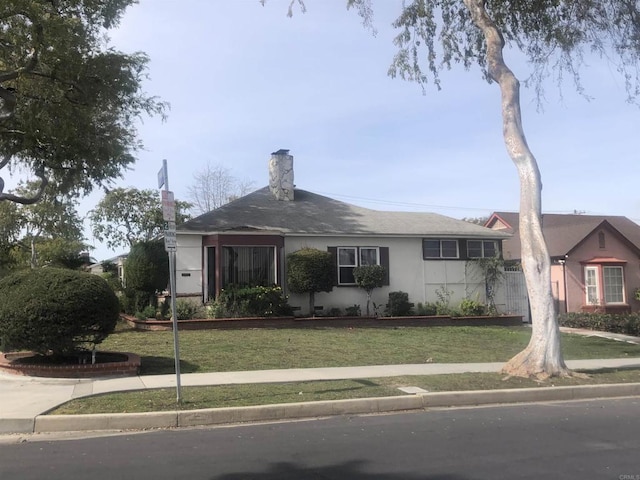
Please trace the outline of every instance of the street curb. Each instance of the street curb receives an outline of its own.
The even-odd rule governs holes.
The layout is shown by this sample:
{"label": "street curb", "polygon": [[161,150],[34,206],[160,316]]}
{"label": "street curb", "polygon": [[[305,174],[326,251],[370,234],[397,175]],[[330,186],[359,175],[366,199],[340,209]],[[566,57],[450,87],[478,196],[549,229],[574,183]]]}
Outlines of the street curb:
{"label": "street curb", "polygon": [[341,415],[367,414],[415,410],[423,410],[428,408],[525,403],[545,401],[561,401],[640,396],[640,383],[619,384],[491,390],[479,391],[438,392],[388,397],[293,403],[257,406],[159,412],[111,414],[60,415],[39,415],[32,419],[0,419],[0,433],[41,433],[83,431],[123,430],[138,430],[164,428],[172,428],[311,418]]}

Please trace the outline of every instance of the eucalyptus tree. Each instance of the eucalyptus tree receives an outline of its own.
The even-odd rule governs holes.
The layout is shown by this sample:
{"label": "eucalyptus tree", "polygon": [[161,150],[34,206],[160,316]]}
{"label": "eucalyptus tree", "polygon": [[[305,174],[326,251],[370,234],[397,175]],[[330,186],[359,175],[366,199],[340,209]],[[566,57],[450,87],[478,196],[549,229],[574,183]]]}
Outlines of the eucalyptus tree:
{"label": "eucalyptus tree", "polygon": [[148,58],[142,53],[125,54],[109,47],[106,33],[117,26],[126,8],[136,0],[1,0],[0,5],[0,174],[27,174],[30,181],[38,181],[38,188],[31,197],[4,192],[5,181],[0,176],[0,199],[25,204],[39,201],[49,183],[61,194],[85,194],[95,186],[107,184],[134,162],[134,154],[142,147],[135,130],[138,118],[145,115],[163,115],[166,108],[164,103],[142,91],[142,82],[146,76]]}
{"label": "eucalyptus tree", "polygon": [[[517,168],[520,185],[520,232],[522,243],[522,263],[531,307],[532,335],[528,346],[505,365],[504,371],[510,375],[543,377],[570,374],[562,356],[558,323],[551,289],[549,253],[541,229],[541,176],[536,159],[527,142],[522,121],[520,101],[520,82],[506,62],[503,53],[505,48],[521,51],[532,69],[528,80],[541,100],[545,83],[550,77],[560,82],[566,77],[570,77],[579,93],[584,93],[581,77],[587,55],[595,55],[606,59],[621,76],[625,84],[629,100],[635,102],[640,94],[640,1],[632,0],[408,0],[401,4],[398,17],[392,24],[399,32],[394,41],[398,50],[389,69],[389,75],[418,83],[424,88],[429,83],[440,89],[440,72],[460,63],[467,69],[478,67],[483,78],[500,88],[503,138],[509,156]],[[347,0],[347,7],[355,9],[367,25],[371,26],[373,7],[372,0]],[[305,11],[305,0],[291,0],[288,14],[297,3]]]}
{"label": "eucalyptus tree", "polygon": [[[105,242],[108,247],[112,249],[121,247],[130,248],[135,244],[142,241],[148,241],[161,237],[164,225],[160,195],[158,191],[149,189],[141,190],[134,188],[116,188],[108,191],[89,215],[93,235],[98,241]],[[191,205],[186,202],[176,201],[176,222],[181,223],[188,219],[187,212]]]}

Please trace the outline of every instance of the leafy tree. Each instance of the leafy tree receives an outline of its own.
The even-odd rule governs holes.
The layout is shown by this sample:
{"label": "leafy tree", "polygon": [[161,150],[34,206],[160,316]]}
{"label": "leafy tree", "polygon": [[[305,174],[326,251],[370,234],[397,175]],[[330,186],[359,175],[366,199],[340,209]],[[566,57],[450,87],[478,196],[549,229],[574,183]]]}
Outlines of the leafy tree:
{"label": "leafy tree", "polygon": [[189,200],[193,203],[193,208],[197,216],[203,214],[215,209],[235,199],[245,195],[250,192],[253,186],[252,182],[235,178],[228,169],[220,165],[215,165],[207,164],[204,168],[196,172],[193,177],[194,183],[188,189]]}
{"label": "leafy tree", "polygon": [[30,269],[17,272],[0,280],[0,336],[3,340],[6,348],[14,350],[31,350],[42,354],[65,355],[94,346],[102,342],[115,328],[119,315],[119,303],[115,294],[103,279],[90,273],[50,268]]}
{"label": "leafy tree", "polygon": [[146,75],[148,59],[143,53],[125,54],[108,47],[106,32],[117,26],[124,12],[136,0],[3,0],[0,4],[0,169],[25,171],[37,178],[38,189],[29,197],[4,192],[4,182],[0,177],[0,199],[26,204],[38,202],[49,183],[60,194],[77,194],[90,192],[94,186],[107,184],[135,161],[133,156],[141,147],[134,125],[142,115],[164,115],[166,104],[142,92],[142,82]]}
{"label": "leafy tree", "polygon": [[[106,192],[105,196],[90,213],[90,218],[93,234],[96,239],[106,243],[109,248],[123,247],[128,248],[139,242],[146,242],[162,236],[164,223],[160,193],[152,189],[142,190],[134,188],[116,188]],[[187,212],[191,205],[186,202],[176,201],[176,223],[182,223],[188,219]]]}
{"label": "leafy tree", "polygon": [[[545,80],[552,75],[560,84],[565,76],[570,78],[578,92],[584,95],[580,74],[585,64],[585,53],[607,59],[621,75],[630,101],[636,101],[640,93],[640,3],[636,0],[409,0],[401,5],[400,14],[392,25],[400,31],[394,41],[398,51],[389,70],[390,75],[419,83],[424,88],[430,82],[440,89],[440,71],[461,63],[466,69],[477,66],[487,81],[496,83],[500,90],[504,141],[508,154],[515,165],[520,179],[520,230],[522,245],[522,261],[532,313],[532,335],[528,346],[505,365],[504,372],[511,375],[544,377],[569,375],[561,350],[559,328],[551,289],[550,258],[541,227],[541,177],[537,162],[526,140],[522,122],[519,92],[520,82],[506,63],[503,54],[504,47],[520,50],[531,66],[532,72],[527,82],[536,90],[539,101],[543,97]],[[373,12],[371,0],[347,0],[347,7],[356,9],[366,25],[370,26]],[[305,0],[297,0],[304,10]]]}
{"label": "leafy tree", "polygon": [[164,290],[169,282],[169,271],[168,256],[162,241],[142,241],[133,245],[124,264],[124,274],[126,281],[126,292],[129,298],[135,302],[134,311],[140,311],[149,305],[155,305],[155,293]]}
{"label": "leafy tree", "polygon": [[304,248],[287,255],[287,278],[289,290],[294,293],[309,293],[309,310],[311,316],[315,311],[315,292],[329,292],[333,289],[335,282],[335,265],[331,253],[312,248]]}
{"label": "leafy tree", "polygon": [[[78,256],[79,252],[87,249],[86,245],[82,243],[84,239],[82,221],[79,217],[76,208],[77,202],[74,198],[60,195],[49,184],[41,194],[42,202],[20,205],[17,209],[17,219],[18,225],[22,230],[23,235],[20,245],[27,245],[30,252],[30,258],[29,263],[32,269],[39,266],[38,251],[38,245],[47,240],[63,239],[69,243],[64,247],[58,241],[59,246],[65,248],[65,252],[57,258]],[[16,190],[17,195],[24,198],[33,197],[40,188],[39,184],[35,182],[29,182],[19,186]],[[48,257],[50,261],[57,255],[53,255]]]}
{"label": "leafy tree", "polygon": [[0,277],[7,271],[13,269],[16,263],[16,259],[14,254],[20,233],[20,229],[18,211],[18,207],[16,203],[10,202],[0,202]]}
{"label": "leafy tree", "polygon": [[38,257],[42,265],[51,267],[62,268],[77,270],[85,266],[91,261],[87,251],[88,245],[82,241],[78,240],[72,240],[60,237],[42,240],[37,246],[38,252]]}
{"label": "leafy tree", "polygon": [[367,295],[366,314],[368,317],[370,313],[369,307],[372,291],[376,288],[383,287],[386,274],[385,268],[379,265],[364,265],[366,266],[355,267],[353,273],[356,283],[360,288],[364,289]]}

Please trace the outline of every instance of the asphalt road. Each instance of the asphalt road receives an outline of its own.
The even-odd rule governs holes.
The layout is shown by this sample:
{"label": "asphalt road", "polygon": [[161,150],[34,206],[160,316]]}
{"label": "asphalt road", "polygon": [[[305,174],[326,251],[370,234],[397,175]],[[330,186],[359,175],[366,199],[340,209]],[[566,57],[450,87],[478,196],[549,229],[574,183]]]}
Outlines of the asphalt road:
{"label": "asphalt road", "polygon": [[0,479],[128,480],[133,479],[245,480],[336,479],[365,480],[585,479],[640,480],[640,398],[442,410],[403,414],[332,418],[297,422],[163,431],[80,438],[53,437],[46,435],[4,437],[0,448]]}

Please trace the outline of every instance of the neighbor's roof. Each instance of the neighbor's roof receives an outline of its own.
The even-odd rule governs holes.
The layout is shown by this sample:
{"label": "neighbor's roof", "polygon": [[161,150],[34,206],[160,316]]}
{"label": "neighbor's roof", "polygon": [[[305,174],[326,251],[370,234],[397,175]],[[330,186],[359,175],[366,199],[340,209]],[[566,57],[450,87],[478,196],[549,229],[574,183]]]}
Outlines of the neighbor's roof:
{"label": "neighbor's roof", "polygon": [[500,239],[510,236],[502,232],[498,232],[464,221],[432,213],[376,211],[356,206],[300,189],[295,189],[294,201],[277,201],[267,186],[219,208],[188,221],[178,227],[178,232],[211,233],[233,231],[273,231],[285,234],[323,235],[424,235],[457,236]]}
{"label": "neighbor's roof", "polygon": [[[542,214],[542,229],[551,257],[561,257],[567,254],[580,243],[590,234],[605,222],[611,228],[627,239],[636,249],[640,249],[640,225],[623,216],[584,215],[577,214]],[[488,227],[500,221],[508,227],[503,231],[515,234],[503,242],[503,253],[506,259],[514,260],[521,258],[521,251],[519,231],[519,214],[512,212],[494,212],[487,223]]]}

